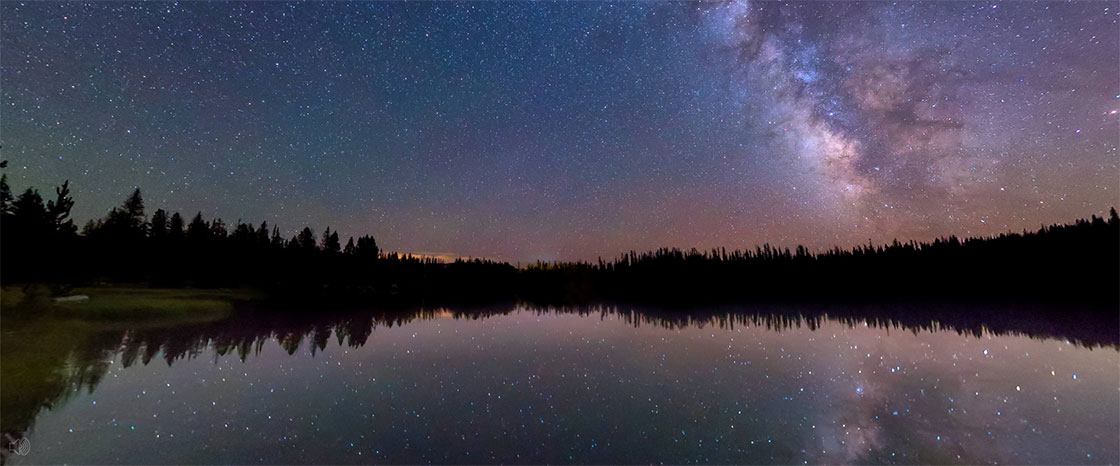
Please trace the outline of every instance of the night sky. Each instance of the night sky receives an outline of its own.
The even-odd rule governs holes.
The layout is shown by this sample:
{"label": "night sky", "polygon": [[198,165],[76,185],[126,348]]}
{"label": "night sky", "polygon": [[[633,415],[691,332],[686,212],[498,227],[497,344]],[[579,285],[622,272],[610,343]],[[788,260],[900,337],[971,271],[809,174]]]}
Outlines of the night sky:
{"label": "night sky", "polygon": [[948,235],[987,235],[1104,213],[1118,202],[1120,123],[1120,2],[729,2],[301,3],[4,3],[0,5],[0,139],[14,191],[36,186],[48,194],[66,178],[74,185],[77,222],[102,216],[139,185],[152,212],[155,208],[280,225],[286,236],[305,225],[338,230],[343,238],[371,232],[387,250],[520,261],[589,259],[660,247],[751,247],[762,243],[819,248]]}

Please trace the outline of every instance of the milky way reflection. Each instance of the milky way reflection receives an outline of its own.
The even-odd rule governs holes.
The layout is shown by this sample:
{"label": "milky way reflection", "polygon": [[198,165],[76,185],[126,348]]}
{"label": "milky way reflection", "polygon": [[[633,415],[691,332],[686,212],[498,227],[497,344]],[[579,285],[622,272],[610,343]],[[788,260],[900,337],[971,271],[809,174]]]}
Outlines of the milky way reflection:
{"label": "milky way reflection", "polygon": [[8,457],[13,463],[370,462],[403,463],[691,463],[814,463],[1117,463],[1120,355],[1114,346],[1078,345],[1065,340],[940,330],[910,330],[851,321],[747,319],[678,325],[643,325],[630,314],[538,312],[518,308],[508,312],[463,314],[434,312],[402,319],[346,319],[294,329],[272,328],[253,338],[243,325],[222,336],[214,325],[200,338],[190,330],[129,332],[98,356],[106,371],[98,382],[75,389],[52,409],[41,411],[30,428],[31,455]]}

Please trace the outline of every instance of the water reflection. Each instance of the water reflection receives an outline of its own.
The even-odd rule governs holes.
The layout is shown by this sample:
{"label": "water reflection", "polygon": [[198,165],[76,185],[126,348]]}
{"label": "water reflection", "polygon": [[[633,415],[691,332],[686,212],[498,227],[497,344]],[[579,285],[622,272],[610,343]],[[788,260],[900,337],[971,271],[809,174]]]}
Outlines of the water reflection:
{"label": "water reflection", "polygon": [[3,345],[3,432],[11,439],[28,434],[34,446],[31,457],[4,456],[6,461],[53,462],[430,462],[747,462],[1117,462],[1117,319],[1065,310],[1062,320],[1046,314],[1049,310],[943,307],[813,308],[729,308],[684,312],[611,305],[555,308],[510,305],[490,308],[336,312],[243,310],[222,321],[164,327],[116,327],[73,321],[5,322]]}

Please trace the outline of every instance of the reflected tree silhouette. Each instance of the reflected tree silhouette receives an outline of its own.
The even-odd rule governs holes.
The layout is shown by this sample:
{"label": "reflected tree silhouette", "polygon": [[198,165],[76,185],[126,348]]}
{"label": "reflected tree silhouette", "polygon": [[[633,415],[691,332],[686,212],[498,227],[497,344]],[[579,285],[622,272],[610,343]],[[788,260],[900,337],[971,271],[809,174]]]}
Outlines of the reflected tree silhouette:
{"label": "reflected tree silhouette", "polygon": [[[14,381],[0,395],[3,402],[3,433],[10,439],[19,438],[29,429],[40,411],[58,406],[80,390],[94,391],[117,357],[124,367],[151,364],[158,360],[168,365],[212,353],[215,359],[231,354],[243,361],[261,353],[272,341],[290,355],[305,347],[313,357],[331,346],[358,348],[367,344],[379,328],[402,327],[416,321],[442,318],[476,320],[519,313],[539,315],[577,315],[586,318],[617,319],[635,327],[653,326],[671,330],[690,328],[761,328],[777,332],[803,328],[815,331],[829,322],[910,332],[952,332],[967,336],[1004,335],[1063,340],[1091,349],[1120,350],[1120,332],[1116,319],[1102,316],[1099,312],[1040,307],[1008,309],[992,306],[933,305],[915,306],[885,304],[874,306],[735,307],[731,306],[690,309],[661,309],[620,304],[602,304],[579,306],[539,306],[519,303],[500,306],[480,307],[445,307],[381,310],[307,310],[241,309],[224,320],[167,327],[104,329],[73,322],[60,322],[41,317],[31,322],[5,322],[6,328],[38,333],[32,348],[19,351],[5,338],[0,368],[4,380]],[[19,360],[30,351],[40,356],[33,361]],[[1053,312],[1061,312],[1065,319],[1053,319]]]}

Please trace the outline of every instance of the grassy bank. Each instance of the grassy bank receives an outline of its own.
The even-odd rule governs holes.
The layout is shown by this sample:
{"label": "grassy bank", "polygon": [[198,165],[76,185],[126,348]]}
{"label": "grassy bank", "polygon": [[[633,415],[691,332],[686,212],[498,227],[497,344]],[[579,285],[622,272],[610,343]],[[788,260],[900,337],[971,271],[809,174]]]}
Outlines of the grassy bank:
{"label": "grassy bank", "polygon": [[0,409],[4,414],[0,424],[0,432],[18,436],[27,430],[40,410],[51,406],[73,394],[76,388],[92,388],[104,374],[108,363],[127,331],[148,328],[169,328],[182,325],[220,320],[230,315],[236,303],[258,299],[259,295],[251,291],[224,289],[166,289],[111,286],[79,288],[66,292],[67,296],[86,295],[89,300],[69,302],[54,302],[46,285],[6,286],[0,288],[0,313],[3,319],[2,337],[0,341],[0,378],[5,383],[0,398]]}
{"label": "grassy bank", "polygon": [[82,320],[110,320],[114,321],[161,320],[189,321],[210,320],[228,315],[236,302],[258,299],[259,295],[253,291],[238,289],[169,289],[111,286],[76,288],[67,293],[68,296],[84,295],[89,297],[86,301],[56,302],[44,286],[5,286],[0,291],[0,306],[6,317],[16,317],[32,315],[48,315],[60,318],[74,318]]}

